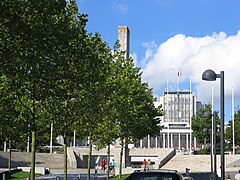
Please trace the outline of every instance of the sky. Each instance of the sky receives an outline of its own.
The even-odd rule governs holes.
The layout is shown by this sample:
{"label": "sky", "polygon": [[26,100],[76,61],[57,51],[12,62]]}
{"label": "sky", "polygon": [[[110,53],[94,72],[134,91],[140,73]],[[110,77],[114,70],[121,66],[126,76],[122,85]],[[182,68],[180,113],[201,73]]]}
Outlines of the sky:
{"label": "sky", "polygon": [[[240,0],[101,0],[77,0],[78,7],[80,13],[88,15],[88,21],[86,29],[89,33],[99,33],[104,41],[112,48],[118,37],[118,26],[128,26],[130,33],[130,54],[133,58],[137,67],[141,68],[143,81],[148,83],[153,90],[154,96],[159,97],[167,87],[167,81],[171,90],[186,90],[191,87],[197,100],[207,104],[212,102],[212,93],[213,95],[214,109],[219,112],[219,100],[220,78],[213,82],[202,81],[202,73],[208,69],[212,69],[218,74],[224,70],[225,118],[226,122],[230,120],[232,115],[232,104],[236,111],[240,103],[240,33],[240,15],[239,11],[240,5]],[[178,72],[181,72],[182,76],[177,76]],[[231,102],[234,98],[234,103]]]}

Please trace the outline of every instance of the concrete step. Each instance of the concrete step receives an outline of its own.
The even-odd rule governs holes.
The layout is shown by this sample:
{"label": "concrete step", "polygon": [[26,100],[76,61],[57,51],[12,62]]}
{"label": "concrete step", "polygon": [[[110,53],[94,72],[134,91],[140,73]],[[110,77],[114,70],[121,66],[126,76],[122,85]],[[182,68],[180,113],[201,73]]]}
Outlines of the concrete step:
{"label": "concrete step", "polygon": [[[63,168],[64,166],[64,158],[63,154],[59,154],[41,153],[36,153],[36,164],[35,162],[36,167],[44,167],[57,169],[59,168]],[[12,167],[29,166],[31,166],[31,153],[21,152],[12,152]],[[8,166],[9,152],[4,152],[0,151],[0,168],[7,168]]]}
{"label": "concrete step", "polygon": [[[211,156],[209,155],[187,155],[177,154],[167,163],[161,168],[164,169],[175,169],[181,172],[185,172],[187,167],[188,168],[189,168],[191,172],[210,172],[211,170]],[[240,162],[240,155],[225,155],[225,161],[226,169],[238,169],[240,166],[240,164],[238,164],[238,167],[235,162]],[[217,155],[217,169],[221,168],[220,167],[221,162],[220,155]]]}

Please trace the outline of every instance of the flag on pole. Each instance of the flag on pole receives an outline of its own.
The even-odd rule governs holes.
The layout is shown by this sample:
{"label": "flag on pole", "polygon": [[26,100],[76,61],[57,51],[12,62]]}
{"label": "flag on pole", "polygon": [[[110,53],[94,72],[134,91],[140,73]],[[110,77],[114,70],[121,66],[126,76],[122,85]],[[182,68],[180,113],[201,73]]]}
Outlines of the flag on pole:
{"label": "flag on pole", "polygon": [[182,76],[182,72],[178,72],[177,75],[178,76]]}

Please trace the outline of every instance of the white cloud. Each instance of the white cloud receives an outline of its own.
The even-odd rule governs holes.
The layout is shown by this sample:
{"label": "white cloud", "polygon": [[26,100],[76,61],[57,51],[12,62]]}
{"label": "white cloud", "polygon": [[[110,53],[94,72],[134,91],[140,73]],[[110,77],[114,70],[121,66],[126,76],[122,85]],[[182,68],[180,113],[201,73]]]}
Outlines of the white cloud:
{"label": "white cloud", "polygon": [[144,67],[148,62],[148,61],[152,59],[154,54],[156,53],[157,47],[157,46],[153,40],[152,42],[148,43],[143,43],[143,47],[146,48],[145,55],[144,59],[141,61],[141,66]]}
{"label": "white cloud", "polygon": [[[234,79],[234,89],[240,89],[240,82],[237,77],[240,77],[240,30],[236,35],[228,36],[223,32],[215,33],[210,36],[200,37],[189,37],[182,34],[178,34],[172,37],[158,47],[156,51],[151,49],[151,46],[144,45],[146,52],[145,58],[141,61],[143,74],[143,80],[149,82],[149,85],[154,88],[154,93],[162,96],[162,92],[166,87],[166,83],[168,79],[171,85],[172,84],[176,85],[177,81],[179,81],[180,86],[188,81],[191,76],[194,85],[194,89],[199,99],[207,103],[211,101],[211,82],[202,81],[201,77],[203,72],[208,69],[212,69],[218,74],[223,70],[225,74],[225,95],[230,97],[232,88],[232,79]],[[220,80],[217,80],[214,84],[214,93],[216,97],[219,97],[219,84]],[[182,72],[182,76],[178,78],[177,72]],[[153,44],[152,41],[149,45]]]}
{"label": "white cloud", "polygon": [[115,2],[116,4],[116,6],[117,12],[125,14],[123,13],[126,13],[128,11],[129,7],[126,0],[119,0]]}
{"label": "white cloud", "polygon": [[133,58],[134,64],[136,68],[138,66],[137,61],[137,53],[132,53],[131,52],[130,57]]}

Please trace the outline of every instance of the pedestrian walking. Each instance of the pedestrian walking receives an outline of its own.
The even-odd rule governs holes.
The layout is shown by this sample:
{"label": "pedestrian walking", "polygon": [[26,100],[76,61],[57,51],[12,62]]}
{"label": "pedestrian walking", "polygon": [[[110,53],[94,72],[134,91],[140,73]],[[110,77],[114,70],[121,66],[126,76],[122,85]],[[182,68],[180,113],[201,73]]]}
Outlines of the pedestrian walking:
{"label": "pedestrian walking", "polygon": [[147,162],[147,169],[150,170],[151,166],[151,162],[149,158]]}
{"label": "pedestrian walking", "polygon": [[102,159],[101,164],[101,169],[104,173],[106,168],[106,163],[105,159]]}
{"label": "pedestrian walking", "polygon": [[190,169],[188,168],[186,168],[186,177],[190,177]]}
{"label": "pedestrian walking", "polygon": [[144,159],[143,163],[144,171],[146,171],[147,163],[146,159]]}
{"label": "pedestrian walking", "polygon": [[115,176],[115,172],[116,162],[113,160],[115,159],[113,159],[110,165],[111,167],[111,171],[113,175],[114,176]]}

